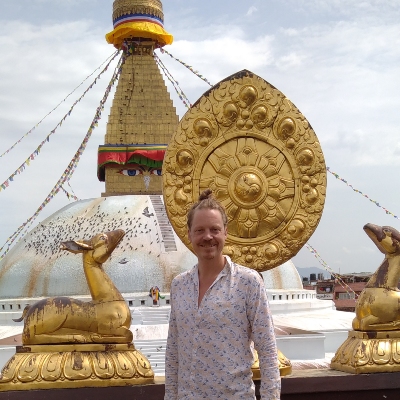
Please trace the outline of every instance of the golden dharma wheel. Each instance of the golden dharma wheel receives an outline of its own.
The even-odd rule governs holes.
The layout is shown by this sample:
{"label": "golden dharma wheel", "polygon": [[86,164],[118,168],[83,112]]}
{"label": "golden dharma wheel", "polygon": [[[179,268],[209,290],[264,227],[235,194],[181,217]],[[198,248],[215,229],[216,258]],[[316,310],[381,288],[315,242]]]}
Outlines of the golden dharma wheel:
{"label": "golden dharma wheel", "polygon": [[186,216],[189,209],[203,190],[210,188],[226,209],[228,217],[228,234],[224,252],[237,262],[261,272],[275,267],[295,256],[315,230],[322,214],[326,191],[326,168],[320,144],[310,124],[297,108],[278,90],[261,78],[249,71],[243,70],[223,80],[203,95],[183,117],[166,151],[163,168],[164,201],[168,216],[178,236],[191,249],[187,234]]}

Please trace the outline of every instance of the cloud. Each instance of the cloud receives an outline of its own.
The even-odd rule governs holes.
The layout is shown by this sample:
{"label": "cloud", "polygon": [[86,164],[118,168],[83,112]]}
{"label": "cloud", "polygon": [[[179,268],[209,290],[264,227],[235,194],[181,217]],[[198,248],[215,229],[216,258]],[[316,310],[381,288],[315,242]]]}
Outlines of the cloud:
{"label": "cloud", "polygon": [[[267,36],[258,37],[254,41],[250,42],[244,39],[244,34],[243,30],[237,27],[218,27],[219,34],[211,39],[200,40],[196,41],[180,40],[175,41],[174,44],[166,49],[169,52],[176,58],[192,66],[197,71],[204,76],[213,84],[234,73],[243,69],[255,70],[264,68],[264,67],[273,63],[273,58],[271,53],[273,37]],[[193,103],[205,91],[210,87],[188,70],[165,54],[159,56],[176,80],[181,83],[184,82],[181,86],[185,93]],[[181,116],[186,112],[179,101],[175,103]],[[168,82],[170,93],[175,91]]]}
{"label": "cloud", "polygon": [[[363,18],[368,9],[358,19],[321,22],[315,22],[306,26],[280,28],[274,34],[249,36],[245,27],[237,25],[201,25],[201,32],[213,32],[209,35],[198,35],[197,39],[178,40],[167,50],[188,63],[214,83],[239,70],[247,68],[261,76],[283,91],[309,119],[323,145],[326,156],[330,159],[346,158],[353,165],[367,165],[377,163],[399,165],[398,148],[398,128],[400,121],[396,107],[400,100],[400,93],[395,89],[400,83],[400,77],[396,67],[400,61],[400,24],[377,19],[373,21]],[[207,88],[201,80],[196,80],[180,68],[170,63],[170,67],[179,82],[185,82],[184,88],[191,99],[197,99]],[[322,3],[312,2],[318,8],[324,7]],[[186,110],[178,105],[181,116]],[[350,7],[359,7],[353,2]],[[386,141],[380,140],[383,134]],[[301,2],[309,6],[310,2]]]}
{"label": "cloud", "polygon": [[388,19],[394,18],[394,21],[399,14],[399,9],[397,0],[367,0],[363,1],[355,0],[332,0],[328,1],[324,0],[285,0],[285,4],[289,4],[296,10],[300,10],[305,13],[333,15],[354,19],[354,15],[358,18],[374,18],[379,17],[382,13]]}
{"label": "cloud", "polygon": [[307,56],[294,52],[293,52],[278,58],[276,61],[276,65],[279,69],[284,70],[289,70],[293,68],[294,67],[300,66],[304,61],[306,57]]}
{"label": "cloud", "polygon": [[[61,6],[63,6],[68,5],[66,6],[75,5],[82,5],[82,3],[86,3],[91,4],[96,3],[96,0],[63,0]],[[55,2],[52,0],[34,0],[33,3],[42,4],[52,4]]]}
{"label": "cloud", "polygon": [[257,8],[255,6],[251,6],[248,10],[246,14],[246,16],[251,16],[255,13],[257,12]]}
{"label": "cloud", "polygon": [[349,249],[348,247],[344,246],[343,245],[342,250],[343,252],[350,255],[350,254],[359,255],[363,255],[367,253],[378,253],[378,250],[373,246],[369,247],[365,246],[361,246],[356,248],[353,248]]}
{"label": "cloud", "polygon": [[298,29],[290,28],[283,28],[279,31],[284,35],[291,37],[298,36],[300,32],[299,31]]}
{"label": "cloud", "polygon": [[369,247],[363,246],[362,248],[361,246],[359,253],[365,254],[366,253],[375,253],[379,254],[379,251],[373,246]]}

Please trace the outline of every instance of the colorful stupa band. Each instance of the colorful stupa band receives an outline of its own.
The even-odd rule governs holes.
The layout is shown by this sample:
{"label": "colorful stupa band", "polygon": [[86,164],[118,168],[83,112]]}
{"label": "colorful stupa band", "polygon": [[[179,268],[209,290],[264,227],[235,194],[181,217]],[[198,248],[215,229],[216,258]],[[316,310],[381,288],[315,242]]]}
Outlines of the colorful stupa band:
{"label": "colorful stupa band", "polygon": [[99,146],[98,151],[98,163],[97,174],[100,181],[105,181],[105,165],[107,164],[128,165],[133,163],[147,166],[161,168],[167,146],[166,144],[155,144],[147,145],[143,144],[139,145],[112,145],[108,144]]}
{"label": "colorful stupa band", "polygon": [[136,14],[130,14],[124,15],[115,19],[113,22],[114,29],[121,25],[121,24],[133,22],[150,22],[159,25],[163,28],[163,20],[155,16],[148,14],[138,13],[134,13]]}
{"label": "colorful stupa band", "polygon": [[154,40],[160,48],[161,47],[167,44],[172,44],[173,40],[173,36],[163,29],[162,23],[161,25],[158,19],[157,22],[149,21],[133,20],[135,21],[121,21],[121,23],[114,28],[114,30],[106,35],[107,42],[114,45],[115,47],[120,48],[123,46],[124,41],[133,38],[139,38]]}

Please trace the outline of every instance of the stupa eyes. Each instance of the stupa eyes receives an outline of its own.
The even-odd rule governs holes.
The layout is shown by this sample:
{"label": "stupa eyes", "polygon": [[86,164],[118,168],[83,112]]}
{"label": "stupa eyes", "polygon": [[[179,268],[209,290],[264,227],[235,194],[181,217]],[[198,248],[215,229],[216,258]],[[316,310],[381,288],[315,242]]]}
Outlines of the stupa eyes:
{"label": "stupa eyes", "polygon": [[162,174],[162,170],[161,168],[159,169],[151,169],[150,172],[153,176],[154,175],[161,176]]}
{"label": "stupa eyes", "polygon": [[140,167],[136,167],[134,168],[126,169],[122,169],[118,171],[118,173],[123,175],[132,177],[140,175],[152,175],[161,176],[162,174],[162,169],[160,168],[152,168]]}
{"label": "stupa eyes", "polygon": [[122,169],[124,170],[120,170],[119,173],[128,176],[137,176],[143,174],[143,171],[139,169]]}

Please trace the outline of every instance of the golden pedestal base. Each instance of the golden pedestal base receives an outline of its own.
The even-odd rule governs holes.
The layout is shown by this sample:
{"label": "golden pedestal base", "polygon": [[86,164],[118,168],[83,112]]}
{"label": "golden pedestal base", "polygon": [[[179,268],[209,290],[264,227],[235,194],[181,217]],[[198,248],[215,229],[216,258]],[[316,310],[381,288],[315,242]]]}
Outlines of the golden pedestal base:
{"label": "golden pedestal base", "polygon": [[18,346],[15,354],[8,362],[3,369],[0,381],[0,391],[64,388],[99,387],[135,385],[149,384],[154,382],[154,373],[151,368],[149,361],[131,344],[64,344],[62,345],[44,345]]}
{"label": "golden pedestal base", "polygon": [[[292,366],[290,360],[286,358],[280,350],[278,350],[278,360],[279,366],[280,376],[286,376],[291,374],[292,372]],[[254,351],[255,359],[256,357],[255,361],[252,366],[253,380],[259,380],[261,379],[261,375],[259,367],[259,362],[258,355],[256,351]]]}
{"label": "golden pedestal base", "polygon": [[355,374],[366,373],[395,372],[400,371],[400,331],[382,331],[376,332],[350,331],[348,337],[344,343],[340,346],[331,362],[331,368],[337,370]]}

